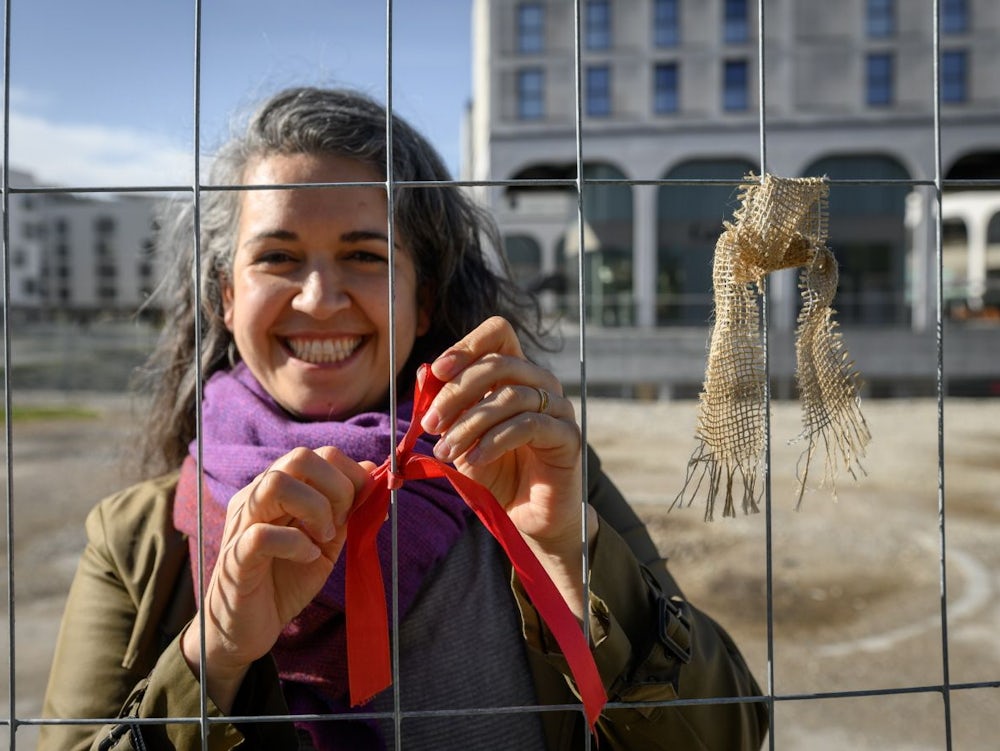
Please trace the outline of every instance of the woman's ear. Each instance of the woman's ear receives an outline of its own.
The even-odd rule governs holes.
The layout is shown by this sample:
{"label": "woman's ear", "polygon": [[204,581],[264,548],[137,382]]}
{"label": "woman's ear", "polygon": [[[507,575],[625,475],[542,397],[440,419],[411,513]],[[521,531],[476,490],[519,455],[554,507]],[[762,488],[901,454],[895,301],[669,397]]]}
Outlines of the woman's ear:
{"label": "woman's ear", "polygon": [[226,327],[232,334],[233,330],[233,299],[234,301],[233,287],[228,277],[223,275],[219,280],[223,313],[223,319]]}

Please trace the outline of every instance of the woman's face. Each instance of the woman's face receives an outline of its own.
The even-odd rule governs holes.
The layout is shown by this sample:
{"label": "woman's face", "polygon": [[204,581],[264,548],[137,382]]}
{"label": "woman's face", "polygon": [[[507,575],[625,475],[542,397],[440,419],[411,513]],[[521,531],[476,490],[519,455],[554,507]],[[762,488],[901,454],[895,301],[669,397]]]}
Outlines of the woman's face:
{"label": "woman's face", "polygon": [[[389,335],[387,205],[384,189],[368,186],[243,191],[232,275],[223,286],[224,318],[243,360],[270,395],[289,412],[305,418],[345,418],[376,407],[386,399],[389,385]],[[331,155],[270,155],[250,162],[243,177],[246,184],[379,182],[381,178],[370,166],[348,158]],[[405,364],[416,338],[427,331],[428,319],[418,299],[416,272],[405,238],[395,235],[396,344],[397,370]]]}

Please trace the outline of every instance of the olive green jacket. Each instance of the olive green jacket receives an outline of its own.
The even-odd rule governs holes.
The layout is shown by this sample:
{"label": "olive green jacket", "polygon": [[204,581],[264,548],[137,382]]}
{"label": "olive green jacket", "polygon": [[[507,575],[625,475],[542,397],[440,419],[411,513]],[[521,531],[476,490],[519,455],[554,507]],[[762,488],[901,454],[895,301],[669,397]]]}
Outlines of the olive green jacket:
{"label": "olive green jacket", "polygon": [[[104,719],[100,722],[44,725],[38,749],[200,749],[201,739],[201,698],[200,685],[182,657],[177,638],[196,612],[187,539],[172,526],[172,506],[177,474],[138,484],[99,503],[86,519],[88,541],[67,601],[43,709],[44,718]],[[589,500],[602,518],[591,561],[591,634],[593,653],[610,701],[598,724],[601,751],[621,749],[712,749],[728,751],[759,749],[766,732],[767,715],[762,702],[653,706],[647,703],[676,699],[760,696],[760,690],[731,639],[715,622],[685,602],[645,528],[591,455]],[[513,593],[520,609],[529,662],[539,705],[578,703],[565,662],[513,576]],[[248,722],[235,720],[208,723],[208,749],[306,749],[291,722]],[[268,657],[255,663],[243,684],[231,716],[288,714],[272,660]],[[580,711],[546,711],[542,715],[547,749],[558,751],[582,748],[584,728]],[[206,716],[220,718],[222,713],[206,698]],[[188,722],[151,722],[165,717],[188,718]]]}

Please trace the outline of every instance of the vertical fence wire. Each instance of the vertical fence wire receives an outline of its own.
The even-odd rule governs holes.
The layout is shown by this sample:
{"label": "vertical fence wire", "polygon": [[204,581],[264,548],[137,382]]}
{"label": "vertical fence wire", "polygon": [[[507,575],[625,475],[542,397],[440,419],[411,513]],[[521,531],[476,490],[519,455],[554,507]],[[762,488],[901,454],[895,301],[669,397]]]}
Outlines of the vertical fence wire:
{"label": "vertical fence wire", "polygon": [[3,312],[4,417],[5,439],[5,499],[7,546],[6,554],[7,574],[6,579],[8,600],[7,607],[8,651],[8,736],[10,749],[15,749],[16,719],[15,637],[14,524],[12,397],[11,373],[10,280],[10,186],[9,182],[10,126],[10,92],[11,0],[4,0],[4,30],[3,53],[4,78],[3,87],[3,155],[2,174]]}
{"label": "vertical fence wire", "polygon": [[941,141],[940,51],[940,0],[932,0],[932,104],[934,155],[934,203],[936,214],[934,225],[935,277],[935,311],[937,434],[937,486],[940,594],[940,617],[942,660],[942,694],[945,731],[945,746],[948,751],[952,749],[951,703],[948,640],[948,610],[945,464],[945,439],[944,432],[946,381],[944,362],[945,336],[944,327],[943,246],[943,179]]}
{"label": "vertical fence wire", "polygon": [[[398,405],[397,382],[396,333],[397,310],[395,297],[396,283],[395,263],[397,252],[394,239],[395,225],[395,189],[393,134],[393,0],[386,0],[385,57],[385,97],[386,175],[385,186],[387,206],[388,280],[389,347],[389,422],[393,435],[397,435],[397,413]],[[391,659],[394,684],[391,688],[393,701],[394,748],[398,751],[402,749],[402,679],[400,667],[399,551],[398,506],[398,490],[392,487],[390,491],[392,628]],[[394,440],[390,458],[390,470],[393,475],[398,473],[397,442]]]}
{"label": "vertical fence wire", "polygon": [[[769,748],[774,751],[775,741],[774,663],[773,562],[772,552],[773,536],[771,470],[772,449],[771,438],[771,403],[772,399],[770,369],[769,306],[769,279],[764,277],[760,290],[762,296],[761,311],[762,344],[764,353],[764,459],[763,465],[765,544],[765,606],[766,628],[766,667],[765,690],[770,731],[768,735]],[[767,174],[766,87],[765,0],[757,0],[757,16],[758,124],[760,180]]]}
{"label": "vertical fence wire", "polygon": [[[194,319],[192,323],[194,330],[195,396],[194,400],[195,420],[197,484],[196,489],[197,587],[201,594],[198,602],[204,603],[206,594],[204,583],[205,579],[204,512],[203,415],[201,395],[204,381],[202,349],[203,338],[202,315],[202,259],[200,215],[201,201],[200,139],[201,131],[201,74],[202,6],[201,0],[194,0],[193,80],[192,187],[193,236],[192,271]],[[199,723],[202,751],[208,751],[209,736],[207,682],[199,679]],[[199,625],[199,676],[207,675],[205,622],[206,615],[203,607],[199,607],[197,614]]]}
{"label": "vertical fence wire", "polygon": [[[583,106],[582,85],[582,29],[580,0],[575,0],[573,17],[574,83],[574,154],[576,173],[575,185],[576,195],[576,229],[578,282],[577,286],[579,326],[578,341],[580,385],[580,421],[582,458],[581,462],[582,516],[581,524],[582,542],[583,610],[582,621],[584,636],[589,644],[590,639],[588,579],[589,563],[588,537],[587,490],[589,486],[586,455],[587,437],[587,380],[586,345],[587,341],[586,300],[587,271],[585,261],[584,186],[583,132],[582,117]],[[584,734],[583,747],[586,751],[591,748],[590,734]]]}
{"label": "vertical fence wire", "polygon": [[[587,573],[590,569],[590,552],[588,548],[587,490],[590,486],[587,464],[587,265],[584,261],[586,254],[584,246],[584,210],[583,193],[585,185],[583,174],[583,80],[582,51],[583,27],[580,14],[580,0],[575,0],[573,11],[573,87],[574,104],[573,119],[574,157],[576,165],[576,228],[577,266],[577,309],[580,320],[580,329],[577,342],[579,357],[580,389],[580,450],[583,454],[580,463],[582,496],[579,501],[582,507],[580,532],[583,537],[581,544],[583,587],[583,636],[590,643],[590,610]],[[590,735],[584,735],[584,749],[590,749]]]}

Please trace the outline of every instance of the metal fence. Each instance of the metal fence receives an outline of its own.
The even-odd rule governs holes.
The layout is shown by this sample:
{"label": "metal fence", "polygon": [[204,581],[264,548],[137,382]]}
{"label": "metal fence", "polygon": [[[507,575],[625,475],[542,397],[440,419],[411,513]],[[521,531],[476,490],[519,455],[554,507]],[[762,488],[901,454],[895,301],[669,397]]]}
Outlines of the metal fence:
{"label": "metal fence", "polygon": [[[765,501],[763,515],[720,528],[729,521],[694,531],[682,521],[676,522],[686,542],[718,535],[720,540],[732,541],[741,536],[758,535],[762,549],[751,557],[751,565],[760,568],[760,577],[749,580],[733,574],[731,587],[763,585],[759,593],[763,609],[762,646],[747,645],[755,671],[766,691],[755,699],[767,704],[771,721],[768,747],[820,749],[853,745],[844,738],[808,741],[808,721],[799,735],[782,737],[784,724],[795,707],[808,707],[807,712],[838,714],[844,727],[851,726],[855,717],[877,707],[876,714],[898,715],[896,723],[871,731],[883,748],[894,748],[883,739],[909,722],[926,722],[929,715],[935,718],[929,725],[937,729],[933,737],[925,738],[927,748],[985,748],[996,739],[997,722],[994,709],[1000,687],[1000,675],[990,674],[956,681],[951,672],[953,641],[948,628],[959,615],[954,612],[956,598],[948,589],[955,580],[949,537],[945,470],[950,447],[947,443],[944,352],[948,343],[941,284],[941,228],[939,220],[936,235],[938,277],[935,352],[926,354],[936,359],[937,387],[933,425],[923,426],[933,433],[936,511],[925,513],[913,533],[930,542],[936,573],[936,612],[930,613],[936,623],[928,629],[936,635],[936,650],[927,654],[924,667],[940,676],[936,681],[900,682],[891,674],[892,664],[883,664],[884,680],[857,689],[841,676],[810,672],[812,667],[800,666],[817,681],[789,681],[795,690],[784,689],[775,669],[784,640],[794,641],[797,635],[790,629],[783,636],[781,620],[787,609],[804,606],[794,598],[791,606],[783,599],[789,596],[785,579],[796,555],[808,555],[809,544],[799,539],[797,547],[789,542],[790,534],[830,535],[830,526],[847,523],[837,515],[846,505],[818,517],[819,524],[805,522],[795,530],[775,527],[771,480],[784,470],[772,460],[776,450],[769,439],[767,448]],[[19,403],[10,376],[5,378],[6,541],[7,611],[7,649],[8,706],[1,721],[7,730],[7,746],[12,749],[31,740],[31,729],[46,721],[34,713],[25,713],[20,707],[19,663],[35,644],[36,636],[25,634],[18,624],[26,617],[15,595],[16,584],[22,580],[25,557],[19,557],[22,523],[15,513],[31,500],[20,497],[14,417]],[[189,195],[197,207],[202,193],[213,188],[203,182],[199,156],[202,151],[201,115],[203,96],[201,83],[202,39],[202,2],[193,0],[194,48],[194,99],[191,107],[194,174],[191,185],[167,184],[100,186],[75,185],[70,188],[18,188],[9,182],[11,90],[9,73],[4,79],[4,176],[3,187],[4,229],[4,372],[10,374],[17,366],[13,344],[17,337],[9,307],[10,259],[8,213],[10,197],[19,193],[84,194],[119,193],[180,193]],[[589,359],[589,332],[583,254],[579,254],[576,341],[567,345],[579,354],[580,416],[585,440],[590,433],[590,420],[600,405],[591,405],[587,391]],[[767,5],[763,0],[757,0],[759,143],[761,166],[767,171],[769,134],[767,115],[767,83],[765,77]],[[577,175],[583,175],[584,158],[581,134],[583,129],[580,52],[583,0],[573,2],[576,32],[575,69]],[[938,27],[942,0],[934,0],[926,6],[934,16],[933,52],[934,56],[933,76],[926,83],[933,90],[935,142],[940,149],[941,121],[939,82],[940,36]],[[814,650],[819,657],[841,655],[848,636],[836,629],[838,609],[851,608],[850,602],[832,603],[827,615],[830,625],[823,644]],[[393,109],[393,1],[387,0],[385,13],[388,21],[385,37],[386,105]],[[996,634],[996,614],[981,622],[976,648],[994,659],[999,647]],[[940,209],[942,191],[948,186],[941,171],[940,151],[936,153],[937,172],[932,179],[907,181],[915,189],[932,192]],[[12,22],[12,8],[19,0],[5,2],[4,70],[11,71],[11,41],[18,33]],[[877,643],[868,653],[863,649],[838,667],[849,676],[851,660],[879,662]],[[992,520],[996,513],[996,498],[986,489],[982,502],[984,515]],[[205,740],[209,723],[203,697],[202,716],[175,720],[201,723]],[[577,203],[580,248],[584,245],[582,200]],[[877,486],[866,488],[862,479],[858,497],[885,492]],[[746,602],[747,593],[732,589],[720,596]],[[672,497],[675,479],[664,477],[663,494]],[[853,640],[877,642],[877,635],[853,634]],[[982,462],[995,464],[995,452],[986,447]],[[995,572],[987,576],[984,585],[995,594]],[[505,180],[466,185],[484,187],[503,187]],[[396,185],[390,164],[387,182],[388,196]],[[860,555],[853,545],[843,544],[844,555]],[[579,177],[574,186],[577,196],[582,196],[584,179]],[[710,703],[727,700],[722,697],[681,703]],[[404,713],[397,707],[393,717],[398,728]],[[906,452],[906,444],[890,448],[896,452]],[[646,184],[664,184],[668,181],[640,181]],[[972,727],[972,732],[961,732],[960,726]],[[757,532],[748,532],[750,523],[756,525]],[[876,584],[881,572],[871,572]],[[834,598],[835,594],[825,593],[821,599]],[[665,553],[671,553],[668,535]],[[403,746],[397,731],[397,748]],[[58,718],[63,722],[72,722],[74,718]],[[865,575],[855,567],[854,576]],[[813,513],[808,507],[802,516]],[[861,533],[856,528],[847,534]],[[712,543],[698,543],[711,548]],[[954,708],[961,703],[961,713]]]}

